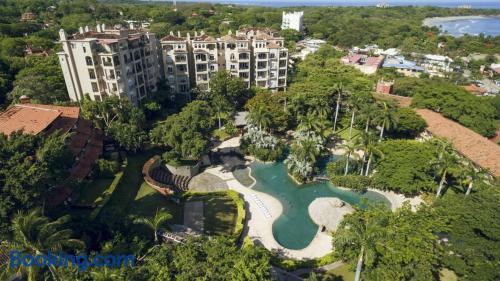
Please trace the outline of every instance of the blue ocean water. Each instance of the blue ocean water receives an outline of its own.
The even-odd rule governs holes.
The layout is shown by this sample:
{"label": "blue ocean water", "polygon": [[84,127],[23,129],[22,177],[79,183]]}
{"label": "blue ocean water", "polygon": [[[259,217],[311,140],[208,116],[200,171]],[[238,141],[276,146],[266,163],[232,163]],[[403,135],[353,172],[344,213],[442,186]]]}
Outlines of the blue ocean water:
{"label": "blue ocean water", "polygon": [[500,16],[498,17],[487,17],[470,19],[466,18],[458,19],[446,19],[446,18],[434,20],[433,25],[438,27],[444,32],[454,36],[461,36],[465,34],[474,35],[479,35],[481,32],[485,35],[500,36]]}
{"label": "blue ocean water", "polygon": [[285,7],[308,6],[374,6],[379,3],[383,2],[393,6],[429,6],[453,8],[457,7],[460,5],[470,5],[475,9],[500,9],[500,1],[491,0],[489,1],[451,1],[447,0],[443,1],[417,0],[410,1],[398,0],[309,0],[311,1],[303,0],[224,0],[183,0],[186,2],[204,2],[217,3],[241,5],[251,5],[273,7]]}

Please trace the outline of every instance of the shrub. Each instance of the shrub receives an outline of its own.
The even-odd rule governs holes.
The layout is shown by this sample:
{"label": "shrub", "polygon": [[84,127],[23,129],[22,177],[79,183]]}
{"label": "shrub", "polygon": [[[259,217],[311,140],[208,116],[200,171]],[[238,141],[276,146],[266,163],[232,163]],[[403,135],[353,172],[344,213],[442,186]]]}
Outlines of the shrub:
{"label": "shrub", "polygon": [[119,171],[120,167],[120,165],[118,161],[102,159],[98,159],[96,162],[96,167],[98,175],[102,177],[112,177]]}
{"label": "shrub", "polygon": [[367,191],[368,187],[371,185],[371,181],[369,177],[365,176],[358,175],[354,175],[350,174],[352,175],[341,176],[337,176],[337,175],[331,177],[331,180],[334,185],[347,188],[352,189],[357,192],[363,193]]}
{"label": "shrub", "polygon": [[281,142],[279,142],[275,149],[261,148],[258,147],[254,144],[242,143],[241,148],[244,153],[251,155],[261,161],[269,162],[273,162],[278,161],[283,159],[285,154],[286,149],[286,145]]}

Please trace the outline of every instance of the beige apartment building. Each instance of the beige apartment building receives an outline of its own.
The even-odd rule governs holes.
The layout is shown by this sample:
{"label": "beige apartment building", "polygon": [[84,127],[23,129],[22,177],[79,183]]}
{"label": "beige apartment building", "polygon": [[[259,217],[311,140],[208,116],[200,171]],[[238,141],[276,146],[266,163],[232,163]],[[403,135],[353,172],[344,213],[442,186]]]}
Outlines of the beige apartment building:
{"label": "beige apartment building", "polygon": [[172,32],[167,36],[161,39],[162,50],[166,82],[173,93],[188,93],[190,89],[197,87],[201,91],[210,91],[210,78],[218,71],[224,69],[234,76],[242,79],[248,87],[252,85],[273,90],[286,90],[286,82],[288,62],[288,51],[284,46],[284,39],[276,36],[271,29],[247,29],[238,31],[234,35],[230,30],[226,36],[215,38],[202,33],[195,32],[193,37],[189,32],[184,38],[178,32],[176,37]]}
{"label": "beige apartment building", "polygon": [[88,94],[92,100],[101,100],[105,97],[115,95],[127,98],[136,105],[149,94],[157,90],[157,84],[161,80],[159,44],[154,34],[142,30],[130,29],[106,29],[105,24],[96,25],[96,30],[80,27],[79,32],[69,37],[62,28],[59,33],[63,51],[58,54],[70,99],[74,101],[81,101],[83,96]]}
{"label": "beige apartment building", "polygon": [[64,50],[58,54],[70,99],[79,102],[87,94],[93,100],[101,100],[106,97],[114,95],[127,98],[136,105],[149,94],[156,91],[159,83],[165,83],[170,89],[171,94],[188,94],[195,88],[201,91],[210,91],[210,78],[220,70],[227,70],[232,76],[241,78],[249,88],[253,85],[273,90],[285,90],[287,86],[288,51],[284,46],[284,39],[275,36],[274,31],[265,28],[259,29],[246,29],[238,31],[234,34],[230,31],[224,37],[216,38],[197,31],[182,38],[180,33],[175,34],[172,32],[158,41],[154,34],[141,29],[106,29],[105,24],[96,25],[96,30],[91,30],[87,27],[81,28],[78,33],[69,36],[60,29],[60,40]]}

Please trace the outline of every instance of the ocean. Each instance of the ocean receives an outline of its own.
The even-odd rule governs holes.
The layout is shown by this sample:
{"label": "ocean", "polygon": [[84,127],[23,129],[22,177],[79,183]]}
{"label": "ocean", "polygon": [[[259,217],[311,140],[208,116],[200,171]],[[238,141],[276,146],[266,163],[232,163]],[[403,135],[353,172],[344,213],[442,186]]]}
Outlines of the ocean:
{"label": "ocean", "polygon": [[413,1],[389,0],[361,0],[363,1],[355,0],[313,0],[309,1],[303,0],[294,0],[290,1],[278,0],[188,0],[184,2],[204,2],[228,4],[243,5],[249,5],[273,7],[285,7],[308,6],[374,6],[379,3],[383,2],[392,6],[430,6],[450,8],[455,8],[461,5],[470,5],[475,9],[500,9],[500,1],[440,1],[418,0]]}
{"label": "ocean", "polygon": [[496,17],[464,17],[436,18],[426,19],[429,21],[427,25],[435,26],[440,28],[440,30],[450,35],[459,37],[465,34],[474,35],[478,35],[482,33],[487,36],[500,36],[500,16]]}

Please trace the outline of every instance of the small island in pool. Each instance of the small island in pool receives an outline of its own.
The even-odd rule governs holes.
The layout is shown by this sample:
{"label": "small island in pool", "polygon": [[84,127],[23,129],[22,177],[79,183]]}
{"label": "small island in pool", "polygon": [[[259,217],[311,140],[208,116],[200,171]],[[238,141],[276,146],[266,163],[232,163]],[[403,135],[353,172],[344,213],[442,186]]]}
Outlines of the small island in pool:
{"label": "small island in pool", "polygon": [[351,205],[358,205],[362,204],[362,199],[372,202],[383,203],[390,207],[390,202],[382,195],[378,193],[369,191],[363,194],[358,193],[334,187],[331,183],[326,181],[309,183],[305,185],[299,185],[288,176],[284,163],[271,164],[255,162],[250,165],[252,175],[256,181],[253,187],[255,190],[266,193],[278,199],[283,204],[283,212],[279,218],[275,219],[273,226],[273,234],[277,242],[285,248],[298,250],[307,247],[317,233],[319,226],[314,223],[309,214],[308,207],[316,198],[329,197],[335,197],[340,199]]}

